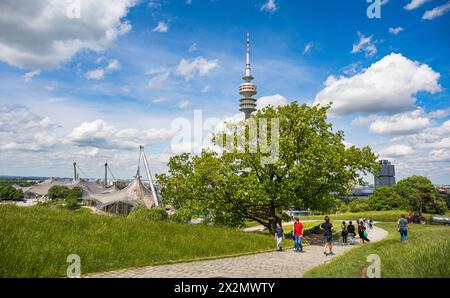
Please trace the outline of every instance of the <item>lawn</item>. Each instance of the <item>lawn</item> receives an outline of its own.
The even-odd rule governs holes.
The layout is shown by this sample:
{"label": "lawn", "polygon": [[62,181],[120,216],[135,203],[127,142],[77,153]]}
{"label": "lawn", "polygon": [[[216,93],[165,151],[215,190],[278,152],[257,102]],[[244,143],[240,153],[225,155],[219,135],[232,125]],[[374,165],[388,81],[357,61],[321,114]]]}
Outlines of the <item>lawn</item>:
{"label": "lawn", "polygon": [[379,242],[367,244],[363,246],[353,249],[341,256],[335,258],[328,263],[317,267],[307,272],[304,277],[358,277],[365,276],[365,270],[369,264],[366,261],[367,256],[371,254],[379,254],[381,261],[381,277],[386,278],[415,278],[450,277],[450,227],[438,225],[412,225],[409,232],[409,240],[404,243],[400,242],[395,223],[380,223],[378,226],[388,231],[389,235],[386,239]]}
{"label": "lawn", "polygon": [[2,254],[0,261],[0,277],[50,277],[65,276],[68,264],[65,260],[69,254],[78,254],[81,258],[81,269],[83,274],[125,268],[159,264],[222,256],[236,255],[270,250],[275,248],[274,238],[263,235],[242,232],[235,229],[205,226],[206,225],[185,225],[166,222],[154,223],[118,217],[95,215],[84,210],[75,212],[45,207],[19,207],[7,205],[0,205],[0,250]]}

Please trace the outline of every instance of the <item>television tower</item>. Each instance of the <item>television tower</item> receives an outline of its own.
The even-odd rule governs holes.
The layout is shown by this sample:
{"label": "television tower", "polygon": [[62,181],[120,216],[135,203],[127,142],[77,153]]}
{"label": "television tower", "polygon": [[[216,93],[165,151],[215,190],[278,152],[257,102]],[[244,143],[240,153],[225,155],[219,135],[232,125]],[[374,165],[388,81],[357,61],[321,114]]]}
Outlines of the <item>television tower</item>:
{"label": "television tower", "polygon": [[257,86],[251,81],[255,78],[251,75],[250,58],[250,35],[251,34],[247,33],[246,54],[246,68],[245,75],[242,79],[245,81],[240,86],[239,90],[240,95],[244,97],[240,101],[240,111],[245,113],[245,119],[250,118],[251,114],[256,111],[256,99],[251,97],[257,94]]}

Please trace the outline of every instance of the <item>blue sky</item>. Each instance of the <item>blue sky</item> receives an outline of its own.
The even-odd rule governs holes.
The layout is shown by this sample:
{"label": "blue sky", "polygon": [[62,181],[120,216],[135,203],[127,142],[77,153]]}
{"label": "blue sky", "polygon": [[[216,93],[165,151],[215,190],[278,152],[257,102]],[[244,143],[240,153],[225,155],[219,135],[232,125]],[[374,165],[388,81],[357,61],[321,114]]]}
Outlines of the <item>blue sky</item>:
{"label": "blue sky", "polygon": [[180,117],[193,120],[193,110],[202,110],[204,118],[214,117],[220,119],[237,117],[239,100],[238,88],[245,68],[245,33],[251,32],[252,54],[252,69],[261,104],[283,104],[294,100],[311,104],[333,101],[330,119],[337,129],[344,129],[347,144],[361,146],[370,145],[380,157],[387,158],[396,163],[398,179],[415,174],[428,176],[435,183],[450,183],[450,38],[450,2],[446,0],[384,0],[381,9],[381,18],[368,18],[366,11],[370,4],[363,0],[334,1],[266,0],[152,0],[105,0],[93,2],[80,0],[80,18],[68,18],[66,1],[43,0],[34,2],[5,0],[0,5],[0,25],[4,28],[0,34],[0,175],[70,176],[70,165],[75,160],[90,177],[101,177],[101,164],[108,160],[116,176],[126,178],[134,174],[137,155],[136,144],[145,144],[154,173],[164,171],[166,161],[173,152],[171,145],[174,133],[173,120]]}

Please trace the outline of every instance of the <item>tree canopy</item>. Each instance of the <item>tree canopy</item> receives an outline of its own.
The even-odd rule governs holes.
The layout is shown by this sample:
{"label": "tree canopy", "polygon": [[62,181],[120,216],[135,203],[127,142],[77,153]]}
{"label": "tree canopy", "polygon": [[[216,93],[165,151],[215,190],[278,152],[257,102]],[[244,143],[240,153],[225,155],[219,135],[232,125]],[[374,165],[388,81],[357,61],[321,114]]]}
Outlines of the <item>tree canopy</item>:
{"label": "tree canopy", "polygon": [[[280,220],[283,209],[294,205],[299,207],[327,211],[335,205],[336,199],[331,193],[347,193],[356,185],[365,184],[360,174],[375,173],[378,168],[375,155],[369,147],[359,148],[352,146],[348,148],[344,145],[344,134],[341,130],[334,132],[332,126],[327,120],[328,107],[301,105],[294,102],[288,105],[276,108],[270,106],[252,116],[251,120],[258,127],[256,140],[250,137],[249,121],[228,124],[229,134],[216,134],[213,139],[213,144],[222,148],[220,153],[205,150],[198,156],[183,154],[172,157],[168,163],[169,169],[167,174],[158,175],[158,180],[163,187],[162,192],[164,198],[177,207],[189,208],[194,211],[209,214],[214,222],[240,226],[246,220],[255,220],[273,231],[275,223]],[[266,141],[270,149],[276,148],[278,157],[268,163],[264,161],[273,156],[273,152],[258,151],[252,152],[252,145],[261,148]],[[278,123],[278,131],[265,130],[260,126],[265,120],[269,128]],[[232,150],[224,144],[234,144],[239,150]],[[273,138],[274,134],[279,136],[278,141]]]}

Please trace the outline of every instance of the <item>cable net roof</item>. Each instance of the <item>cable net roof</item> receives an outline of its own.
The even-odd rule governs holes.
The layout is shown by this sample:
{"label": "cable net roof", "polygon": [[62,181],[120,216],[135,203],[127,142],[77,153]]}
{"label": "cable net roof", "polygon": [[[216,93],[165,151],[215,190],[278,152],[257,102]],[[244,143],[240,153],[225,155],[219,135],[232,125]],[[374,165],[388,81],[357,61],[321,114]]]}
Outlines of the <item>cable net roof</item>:
{"label": "cable net roof", "polygon": [[148,208],[152,208],[156,206],[155,201],[151,191],[146,188],[143,184],[141,180],[139,175],[137,175],[134,181],[125,188],[124,189],[109,193],[95,193],[86,191],[84,195],[83,194],[83,199],[89,199],[94,200],[100,203],[100,208],[113,204],[120,202],[125,203],[132,205],[136,205],[140,204],[145,206]]}

